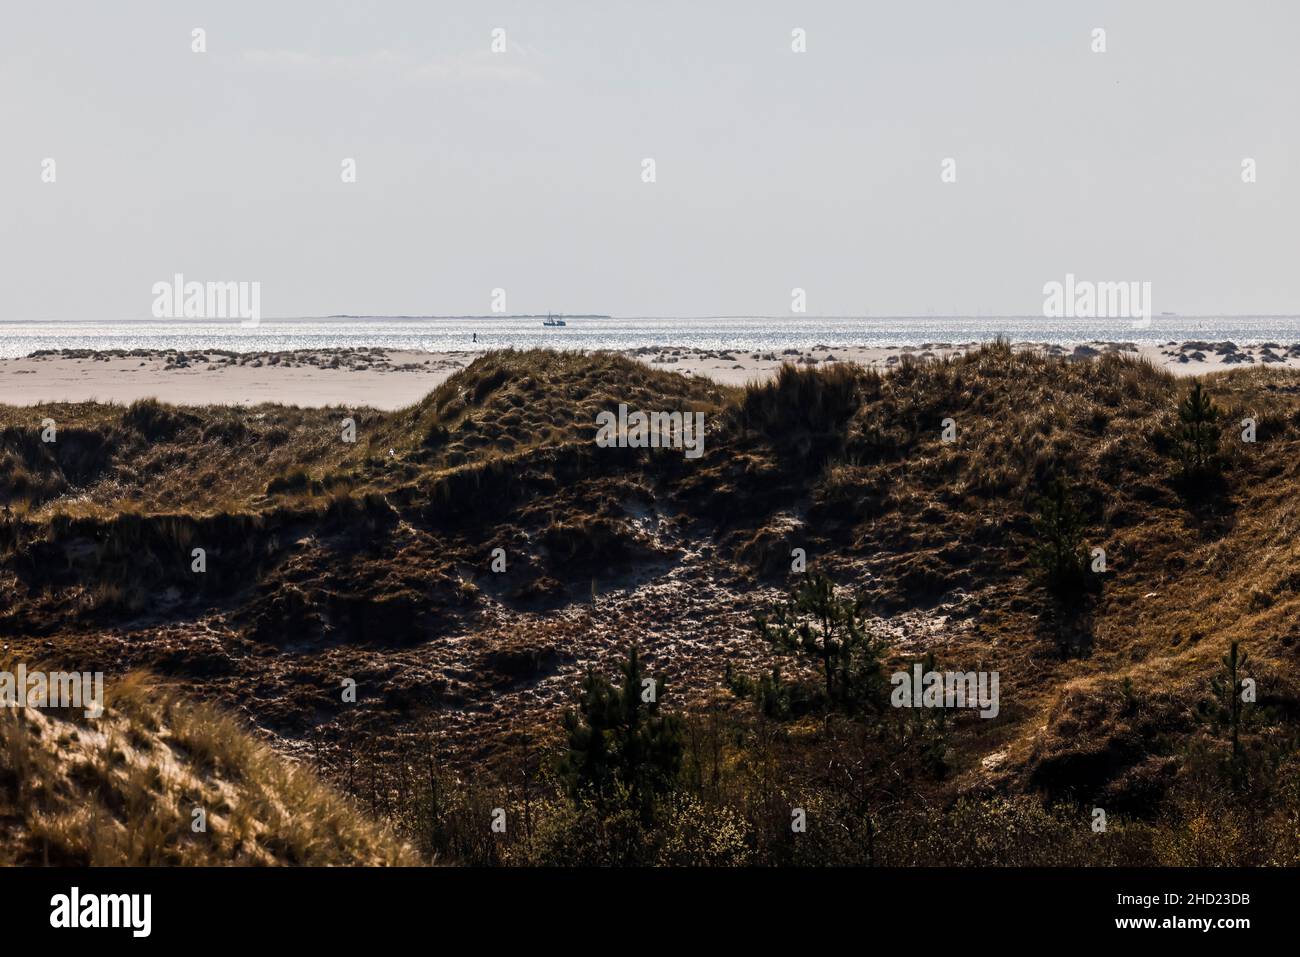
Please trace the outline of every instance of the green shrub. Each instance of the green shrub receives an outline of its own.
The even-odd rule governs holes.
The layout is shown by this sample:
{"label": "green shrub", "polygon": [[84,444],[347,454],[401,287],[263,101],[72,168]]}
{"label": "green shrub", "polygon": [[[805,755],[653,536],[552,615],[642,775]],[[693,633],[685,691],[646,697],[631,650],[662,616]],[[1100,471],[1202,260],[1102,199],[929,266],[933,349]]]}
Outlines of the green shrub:
{"label": "green shrub", "polygon": [[869,636],[858,602],[836,596],[834,583],[828,577],[808,575],[803,579],[785,604],[776,608],[771,619],[761,614],[756,617],[756,628],[761,635],[780,649],[817,661],[822,669],[826,702],[852,713],[874,710],[882,699],[885,685],[878,644]]}
{"label": "green shrub", "polygon": [[1067,605],[1079,601],[1085,590],[1087,571],[1087,555],[1084,545],[1084,517],[1069,486],[1061,479],[1055,478],[1049,483],[1047,493],[1037,500],[1037,515],[1032,519],[1037,540],[1031,554],[1032,564],[1036,567],[1049,594],[1059,603]]}
{"label": "green shrub", "polygon": [[658,797],[673,790],[681,770],[683,746],[681,720],[675,716],[659,714],[659,700],[665,685],[645,676],[635,647],[621,666],[623,682],[620,688],[590,670],[585,677],[577,709],[566,713],[567,750],[557,768],[572,798],[592,798],[601,807],[631,806],[648,818]]}
{"label": "green shrub", "polygon": [[1180,404],[1178,410],[1180,428],[1176,438],[1176,446],[1185,479],[1197,479],[1211,477],[1220,471],[1218,451],[1220,410],[1203,390],[1199,380],[1195,380],[1187,396]]}

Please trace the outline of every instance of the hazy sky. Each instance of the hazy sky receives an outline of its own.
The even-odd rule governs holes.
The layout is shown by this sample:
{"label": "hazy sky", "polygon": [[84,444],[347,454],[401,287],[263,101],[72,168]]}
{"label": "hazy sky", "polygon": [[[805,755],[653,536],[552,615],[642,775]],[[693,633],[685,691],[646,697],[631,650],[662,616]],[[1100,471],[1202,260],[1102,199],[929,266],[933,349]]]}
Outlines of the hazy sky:
{"label": "hazy sky", "polygon": [[[1156,312],[1300,313],[1300,4],[1293,2],[699,2],[209,2],[105,3],[7,3],[0,38],[0,320],[149,318],[153,283],[181,272],[189,279],[261,281],[263,315],[489,313],[492,288],[506,288],[508,311],[652,315],[783,314],[794,286],[806,289],[808,314],[1040,313],[1043,283],[1065,277],[1151,281]],[[355,157],[358,182],[341,183],[341,162]],[[206,29],[207,53],[191,52],[192,28]],[[1257,183],[1242,183],[1242,158],[1257,160]],[[943,158],[956,159],[957,182],[940,182]],[[792,29],[806,29],[807,53],[791,52]],[[1105,28],[1107,53],[1091,52],[1093,27]],[[506,30],[507,53],[491,53],[492,30]],[[642,183],[642,159],[656,160],[657,183]],[[57,182],[41,182],[43,159],[55,159]]]}

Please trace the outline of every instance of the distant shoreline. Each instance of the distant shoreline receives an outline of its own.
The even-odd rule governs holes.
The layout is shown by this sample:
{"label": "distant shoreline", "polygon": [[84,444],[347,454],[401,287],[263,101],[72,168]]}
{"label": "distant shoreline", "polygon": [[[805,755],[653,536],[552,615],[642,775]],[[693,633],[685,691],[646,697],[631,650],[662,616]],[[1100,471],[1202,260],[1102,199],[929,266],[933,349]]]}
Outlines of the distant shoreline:
{"label": "distant shoreline", "polygon": [[465,320],[543,320],[550,317],[569,319],[611,319],[616,317],[604,314],[543,313],[539,314],[498,314],[476,315],[374,315],[335,314],[318,317],[264,317],[266,322],[283,322],[321,320],[367,319],[382,320],[415,321],[422,320],[452,321]]}
{"label": "distant shoreline", "polygon": [[[0,359],[0,403],[14,405],[93,401],[127,403],[149,396],[175,405],[251,405],[270,403],[311,407],[369,407],[390,410],[413,404],[487,350],[410,351],[370,348],[239,353],[228,350],[42,350],[22,358]],[[708,378],[730,387],[771,378],[783,363],[816,368],[844,361],[886,371],[904,361],[904,356],[925,359],[959,355],[981,343],[931,343],[920,346],[827,346],[782,350],[698,349],[680,345],[616,350],[654,368]],[[1094,342],[1069,348],[1054,344],[1018,343],[1013,346],[1081,362],[1109,352],[1142,357],[1176,375],[1208,374],[1238,368],[1300,368],[1300,343],[1239,346],[1229,341],[1190,340],[1174,345],[1139,345],[1129,342]]]}
{"label": "distant shoreline", "polygon": [[999,339],[1072,349],[1080,345],[1102,347],[1126,340],[1143,349],[1196,341],[1252,344],[1300,342],[1300,315],[1280,318],[1246,317],[1212,319],[1163,318],[1140,330],[1113,320],[1047,320],[1042,318],[938,319],[877,318],[841,319],[801,315],[773,318],[739,317],[688,320],[659,317],[628,318],[593,314],[565,314],[565,326],[547,325],[544,316],[410,317],[366,317],[338,314],[329,318],[262,319],[256,327],[229,320],[86,321],[7,323],[0,326],[0,358],[20,358],[41,350],[154,349],[264,354],[273,351],[377,348],[382,350],[435,353],[504,348],[547,348],[625,351],[681,346],[715,351],[811,349],[822,344],[841,350],[987,342]]}
{"label": "distant shoreline", "polygon": [[[660,320],[669,321],[750,320],[782,321],[794,319],[802,323],[821,321],[838,322],[923,322],[936,323],[966,321],[984,322],[994,320],[1046,321],[1041,313],[935,314],[910,313],[888,314],[799,314],[795,316],[784,314],[730,313],[682,315],[634,314],[588,314],[555,311],[547,313],[434,314],[386,314],[380,313],[301,315],[262,315],[262,322],[292,322],[357,319],[366,320],[418,320],[449,321],[487,319],[503,321],[542,319],[552,316],[568,319],[600,319],[626,321]],[[1245,320],[1300,320],[1300,313],[1161,313],[1152,317],[1152,323],[1191,320],[1231,322]],[[169,321],[143,316],[132,318],[73,319],[0,319],[0,325],[76,324],[88,322],[107,323],[156,323]],[[1125,322],[1129,320],[1109,320],[1113,322]],[[1084,322],[1089,320],[1077,319],[1071,321]]]}

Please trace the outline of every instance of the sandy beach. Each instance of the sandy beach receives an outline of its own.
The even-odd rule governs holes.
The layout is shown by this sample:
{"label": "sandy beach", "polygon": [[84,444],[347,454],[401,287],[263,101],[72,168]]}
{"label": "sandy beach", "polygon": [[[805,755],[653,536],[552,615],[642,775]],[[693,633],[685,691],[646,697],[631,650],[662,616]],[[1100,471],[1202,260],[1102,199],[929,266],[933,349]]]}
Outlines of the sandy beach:
{"label": "sandy beach", "polygon": [[[62,350],[0,360],[0,403],[22,405],[55,402],[107,401],[125,403],[149,397],[181,405],[249,405],[277,403],[307,407],[370,407],[388,411],[411,405],[482,353],[475,351],[428,352],[360,349],[261,353]],[[771,377],[783,363],[818,366],[838,362],[851,362],[884,370],[894,367],[909,355],[922,359],[960,354],[974,347],[974,343],[935,343],[918,346],[789,349],[778,352],[706,350],[667,346],[629,350],[626,355],[653,366],[734,386]],[[1237,345],[1231,342],[1186,341],[1161,345],[1095,342],[1070,346],[1018,343],[1016,349],[1034,350],[1083,362],[1109,351],[1141,356],[1177,375],[1197,375],[1258,366],[1300,367],[1300,344]]]}

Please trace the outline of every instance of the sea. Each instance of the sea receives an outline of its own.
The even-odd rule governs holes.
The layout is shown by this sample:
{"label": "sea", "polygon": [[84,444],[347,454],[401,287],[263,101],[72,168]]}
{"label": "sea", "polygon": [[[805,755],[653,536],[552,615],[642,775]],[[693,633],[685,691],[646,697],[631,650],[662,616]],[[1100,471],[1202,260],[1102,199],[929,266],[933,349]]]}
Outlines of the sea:
{"label": "sea", "polygon": [[383,349],[440,352],[466,350],[545,347],[582,350],[682,347],[696,350],[775,351],[823,346],[898,346],[989,341],[1002,336],[1012,341],[1071,345],[1096,341],[1147,344],[1198,340],[1244,344],[1300,342],[1300,316],[1153,316],[1148,327],[1135,329],[1132,319],[1047,319],[1039,316],[969,317],[814,317],[810,316],[646,317],[565,317],[565,327],[545,327],[541,316],[481,317],[347,316],[263,319],[256,328],[243,328],[237,320],[166,320],[0,321],[0,358],[15,358],[41,350],[222,350],[248,352],[375,347]]}

